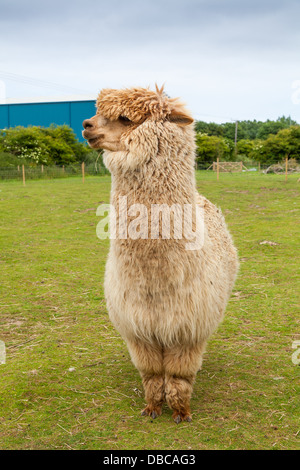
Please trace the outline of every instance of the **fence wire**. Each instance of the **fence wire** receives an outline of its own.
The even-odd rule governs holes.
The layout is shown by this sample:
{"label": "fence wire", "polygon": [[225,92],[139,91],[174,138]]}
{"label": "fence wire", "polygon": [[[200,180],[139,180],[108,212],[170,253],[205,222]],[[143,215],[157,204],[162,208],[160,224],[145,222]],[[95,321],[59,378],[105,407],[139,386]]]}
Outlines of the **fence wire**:
{"label": "fence wire", "polygon": [[[24,166],[25,178],[26,180],[45,179],[49,179],[64,178],[82,175],[82,164],[72,164],[74,165],[62,166],[37,166],[33,167],[29,166]],[[0,180],[23,180],[23,169],[21,165],[17,167],[0,167]],[[84,171],[85,175],[102,176],[110,173],[103,165],[93,163],[94,164],[84,165]]]}
{"label": "fence wire", "polygon": [[[24,179],[27,180],[48,179],[65,178],[77,176],[82,176],[83,172],[85,176],[102,176],[110,173],[109,172],[104,165],[99,163],[84,164],[76,164],[61,166],[48,166],[44,165],[34,166],[30,166],[24,165],[24,169],[21,165],[17,167],[0,167],[0,180],[23,180],[23,169],[24,171]],[[267,173],[270,167],[270,164],[261,164],[256,161],[244,163],[240,162],[223,162],[219,161],[219,173],[222,174],[231,173],[242,173],[246,174],[255,173]],[[217,162],[213,162],[211,161],[196,161],[195,165],[195,169],[213,173],[217,173]],[[284,167],[282,167],[282,174],[284,174]],[[295,170],[289,169],[289,173]]]}

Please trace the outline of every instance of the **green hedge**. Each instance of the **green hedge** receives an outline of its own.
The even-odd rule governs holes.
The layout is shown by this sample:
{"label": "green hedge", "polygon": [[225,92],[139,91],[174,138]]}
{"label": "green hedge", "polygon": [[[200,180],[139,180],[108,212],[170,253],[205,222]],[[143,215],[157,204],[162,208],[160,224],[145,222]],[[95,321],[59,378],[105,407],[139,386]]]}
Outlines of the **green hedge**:
{"label": "green hedge", "polygon": [[86,143],[79,142],[73,130],[66,125],[58,126],[52,124],[49,128],[45,128],[36,126],[24,127],[20,126],[3,130],[0,131],[0,166],[7,167],[23,164],[34,166],[42,164],[45,165],[67,165],[78,162],[86,162],[90,163],[96,160],[98,156],[97,152],[91,150]]}

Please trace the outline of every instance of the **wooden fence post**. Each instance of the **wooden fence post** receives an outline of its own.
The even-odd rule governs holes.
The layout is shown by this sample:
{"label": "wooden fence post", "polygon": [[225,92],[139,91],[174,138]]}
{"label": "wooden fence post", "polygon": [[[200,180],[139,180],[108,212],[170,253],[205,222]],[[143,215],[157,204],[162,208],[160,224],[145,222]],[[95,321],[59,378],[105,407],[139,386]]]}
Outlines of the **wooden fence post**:
{"label": "wooden fence post", "polygon": [[219,181],[219,157],[217,157],[217,181]]}
{"label": "wooden fence post", "polygon": [[83,161],[82,163],[82,181],[84,184],[85,172],[85,165]]}
{"label": "wooden fence post", "polygon": [[260,172],[260,162],[258,162],[258,172]]}
{"label": "wooden fence post", "polygon": [[25,180],[25,168],[23,163],[22,168],[22,170],[23,182],[24,187],[26,185]]}
{"label": "wooden fence post", "polygon": [[287,181],[288,166],[288,155],[286,155],[285,168],[285,181]]}
{"label": "wooden fence post", "polygon": [[44,165],[42,163],[41,167],[41,171],[43,174],[44,170]]}

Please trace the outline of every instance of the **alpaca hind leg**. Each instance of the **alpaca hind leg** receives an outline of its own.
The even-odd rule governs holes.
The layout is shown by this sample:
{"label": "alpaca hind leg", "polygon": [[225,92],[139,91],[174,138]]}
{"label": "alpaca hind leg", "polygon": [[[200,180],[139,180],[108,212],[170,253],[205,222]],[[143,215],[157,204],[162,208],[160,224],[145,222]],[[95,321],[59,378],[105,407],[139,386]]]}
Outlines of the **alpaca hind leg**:
{"label": "alpaca hind leg", "polygon": [[127,344],[131,357],[132,361],[138,370],[141,376],[147,404],[146,408],[142,410],[142,415],[147,415],[155,418],[161,415],[162,411],[162,405],[164,401],[164,383],[163,360],[163,355],[162,350],[159,346],[141,342],[142,341],[129,341]]}
{"label": "alpaca hind leg", "polygon": [[193,386],[197,372],[200,368],[202,363],[202,358],[205,348],[205,344],[190,346],[177,346],[164,351],[165,385],[165,397],[168,405],[173,411],[173,419],[177,424],[182,421],[191,421],[190,401],[193,389]]}

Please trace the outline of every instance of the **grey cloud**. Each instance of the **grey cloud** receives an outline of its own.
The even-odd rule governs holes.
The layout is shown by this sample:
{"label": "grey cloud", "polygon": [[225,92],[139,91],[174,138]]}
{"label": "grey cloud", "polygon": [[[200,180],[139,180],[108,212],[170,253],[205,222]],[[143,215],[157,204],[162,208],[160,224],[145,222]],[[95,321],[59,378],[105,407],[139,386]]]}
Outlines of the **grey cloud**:
{"label": "grey cloud", "polygon": [[1,31],[10,42],[21,41],[38,47],[39,44],[66,47],[73,44],[85,49],[87,54],[104,45],[109,50],[127,45],[133,47],[143,45],[164,46],[171,44],[180,49],[197,47],[201,50],[204,44],[209,48],[217,46],[221,49],[231,46],[235,50],[254,49],[258,46],[270,49],[275,46],[280,48],[288,46],[299,39],[298,19],[300,15],[300,3],[293,0],[282,1],[274,0],[254,0],[250,2],[234,0],[154,0],[150,1],[130,0],[125,2],[118,0],[81,2],[83,0],[42,2],[33,0],[25,1],[10,0],[2,5],[1,18]]}
{"label": "grey cloud", "polygon": [[[49,2],[30,0],[26,2],[14,0],[0,1],[0,43],[2,64],[1,69],[59,83],[94,92],[103,86],[153,85],[155,81],[166,82],[172,95],[183,95],[191,103],[195,112],[214,113],[227,116],[229,106],[233,115],[237,116],[241,107],[244,113],[258,111],[274,113],[283,111],[282,101],[289,110],[289,88],[293,80],[300,79],[300,73],[298,57],[300,34],[298,25],[300,14],[300,2],[295,0],[254,0],[250,2],[238,0],[163,0],[143,1],[139,0],[71,1],[53,0]],[[8,83],[9,94],[21,93],[22,87],[16,88],[12,83]],[[298,106],[291,109],[299,113]]]}

